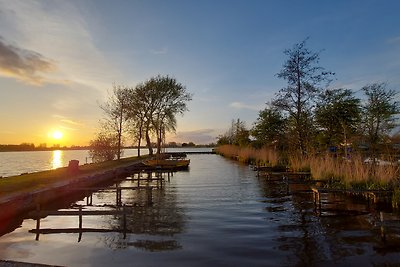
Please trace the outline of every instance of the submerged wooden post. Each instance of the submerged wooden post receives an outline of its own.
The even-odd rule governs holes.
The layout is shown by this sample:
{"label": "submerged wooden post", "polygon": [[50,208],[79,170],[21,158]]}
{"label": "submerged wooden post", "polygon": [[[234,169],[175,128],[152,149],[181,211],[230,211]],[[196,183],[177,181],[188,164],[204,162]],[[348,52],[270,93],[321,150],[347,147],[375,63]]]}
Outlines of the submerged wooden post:
{"label": "submerged wooden post", "polygon": [[117,184],[116,189],[116,205],[119,206],[120,206],[122,201],[121,199],[122,197],[121,198],[122,193],[121,190]]}
{"label": "submerged wooden post", "polygon": [[383,242],[386,242],[386,236],[384,224],[384,216],[383,212],[380,212],[380,216],[381,228],[380,226],[381,233],[381,237]]}
{"label": "submerged wooden post", "polygon": [[153,203],[152,202],[152,187],[148,186],[146,189],[147,193],[147,203],[150,207]]}
{"label": "submerged wooden post", "polygon": [[37,215],[36,220],[36,236],[35,240],[37,241],[39,240],[40,230],[40,206],[39,202],[36,206]]}
{"label": "submerged wooden post", "polygon": [[123,208],[123,238],[126,239],[126,235],[127,229],[126,230],[127,225],[127,221],[126,223],[127,218],[125,217],[127,217],[126,212],[126,207],[124,203]]}
{"label": "submerged wooden post", "polygon": [[78,242],[80,242],[82,237],[82,206],[79,206],[79,233]]}
{"label": "submerged wooden post", "polygon": [[168,171],[168,182],[170,182],[170,171]]}

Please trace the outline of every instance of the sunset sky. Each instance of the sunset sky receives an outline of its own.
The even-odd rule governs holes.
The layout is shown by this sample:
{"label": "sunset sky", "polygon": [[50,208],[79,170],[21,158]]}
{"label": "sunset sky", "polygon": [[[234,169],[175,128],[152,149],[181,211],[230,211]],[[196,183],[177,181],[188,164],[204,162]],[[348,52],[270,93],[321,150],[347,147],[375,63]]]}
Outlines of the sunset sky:
{"label": "sunset sky", "polygon": [[114,83],[133,86],[158,74],[173,76],[193,94],[193,99],[189,104],[190,111],[178,119],[177,134],[169,137],[167,141],[206,143],[215,142],[217,136],[227,129],[232,119],[239,118],[251,127],[259,112],[286,83],[276,77],[286,59],[283,51],[308,37],[307,46],[314,51],[321,51],[320,65],[336,73],[336,79],[330,86],[353,89],[356,93],[363,85],[374,82],[387,82],[389,89],[400,90],[400,1],[340,0],[335,1],[243,0],[153,0],[110,1],[94,0],[56,1],[0,0],[0,144],[18,144],[25,142],[69,145],[86,145],[98,130],[98,121],[103,116],[98,104],[103,102]]}

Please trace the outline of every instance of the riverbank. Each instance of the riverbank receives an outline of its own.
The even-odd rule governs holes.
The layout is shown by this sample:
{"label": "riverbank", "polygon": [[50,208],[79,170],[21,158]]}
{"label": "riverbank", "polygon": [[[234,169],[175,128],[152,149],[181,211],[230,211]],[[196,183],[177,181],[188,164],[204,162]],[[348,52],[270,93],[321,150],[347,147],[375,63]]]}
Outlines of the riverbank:
{"label": "riverbank", "polygon": [[0,181],[0,204],[2,212],[0,214],[0,232],[5,231],[9,225],[14,223],[13,219],[17,218],[22,213],[29,210],[34,209],[37,204],[45,204],[73,193],[73,187],[90,187],[110,180],[130,172],[131,169],[140,164],[145,157],[131,157],[118,160],[81,165],[78,170],[72,170],[67,167],[51,170],[1,178]]}
{"label": "riverbank", "polygon": [[[325,189],[366,191],[373,190],[380,190],[393,192],[392,203],[394,207],[398,207],[400,203],[400,166],[394,163],[385,165],[369,164],[365,163],[362,157],[355,155],[350,159],[337,158],[327,155],[309,155],[305,156],[290,156],[285,160],[286,164],[278,167],[282,167],[294,172],[310,172],[310,176],[311,180],[323,181]],[[278,153],[271,149],[265,148],[261,149],[257,149],[246,147],[243,148],[231,145],[225,145],[217,148],[216,150],[220,155],[246,163],[261,166],[276,167],[283,164],[281,160],[280,162]]]}

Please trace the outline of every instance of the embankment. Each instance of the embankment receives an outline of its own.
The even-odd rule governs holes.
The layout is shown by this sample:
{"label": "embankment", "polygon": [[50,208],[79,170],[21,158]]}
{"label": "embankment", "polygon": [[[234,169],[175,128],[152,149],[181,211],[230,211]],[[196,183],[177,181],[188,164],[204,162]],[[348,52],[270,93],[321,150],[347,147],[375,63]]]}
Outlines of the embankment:
{"label": "embankment", "polygon": [[[32,174],[32,178],[28,178],[19,176],[13,177],[8,177],[9,181],[0,183],[3,187],[1,191],[0,200],[0,233],[6,232],[22,221],[21,215],[25,212],[36,208],[38,204],[42,205],[54,201],[58,201],[72,194],[76,193],[76,188],[86,188],[111,181],[124,175],[128,175],[132,170],[137,169],[140,165],[142,160],[131,158],[119,162],[115,161],[106,168],[104,168],[104,164],[94,164],[89,168],[82,166],[82,170],[77,173],[70,173],[67,168],[64,168],[52,171],[40,172]],[[53,182],[48,182],[39,186],[30,180],[34,179],[40,180],[40,178],[45,179],[49,177],[53,178]],[[11,185],[13,182],[13,178],[18,187],[26,187],[16,191]],[[19,179],[25,182],[16,182]]]}

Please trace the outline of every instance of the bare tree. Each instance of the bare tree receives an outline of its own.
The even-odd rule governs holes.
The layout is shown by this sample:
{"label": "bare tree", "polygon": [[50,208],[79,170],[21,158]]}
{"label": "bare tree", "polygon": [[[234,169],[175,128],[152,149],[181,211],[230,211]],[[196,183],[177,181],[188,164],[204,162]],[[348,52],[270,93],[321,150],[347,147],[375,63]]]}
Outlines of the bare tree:
{"label": "bare tree", "polygon": [[104,112],[106,116],[104,119],[103,127],[109,131],[115,134],[117,141],[117,149],[118,153],[117,155],[117,159],[120,159],[122,152],[122,140],[123,134],[126,130],[126,125],[129,118],[129,112],[130,102],[132,91],[129,87],[114,84],[112,93],[104,104],[101,105],[101,107]]}
{"label": "bare tree", "polygon": [[284,64],[282,69],[276,76],[287,81],[288,85],[277,93],[275,100],[273,101],[273,105],[282,110],[288,113],[288,118],[289,126],[291,126],[295,136],[295,143],[298,150],[304,154],[306,151],[306,143],[311,137],[309,136],[312,123],[312,111],[314,98],[320,91],[319,87],[324,83],[329,84],[334,73],[326,71],[322,67],[318,66],[319,60],[319,53],[315,53],[306,48],[306,40],[294,45],[292,49],[288,49],[283,52],[289,57]]}

